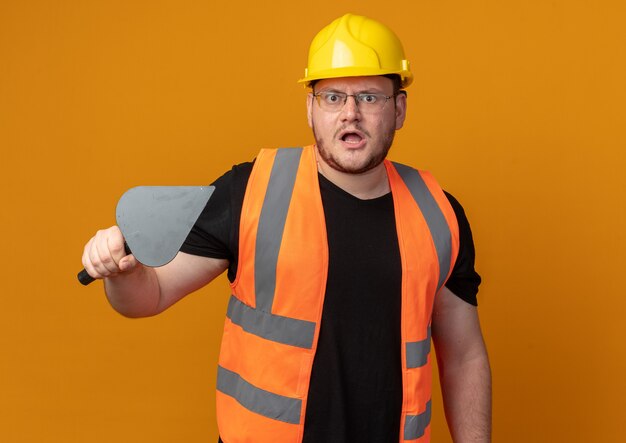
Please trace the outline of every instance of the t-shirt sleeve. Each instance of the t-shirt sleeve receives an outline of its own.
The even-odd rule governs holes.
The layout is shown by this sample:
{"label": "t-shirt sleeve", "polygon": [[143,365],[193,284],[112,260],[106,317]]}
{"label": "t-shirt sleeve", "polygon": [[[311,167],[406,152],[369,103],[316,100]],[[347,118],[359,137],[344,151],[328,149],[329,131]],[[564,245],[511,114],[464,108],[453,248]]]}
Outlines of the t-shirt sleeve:
{"label": "t-shirt sleeve", "polygon": [[450,194],[446,192],[445,193],[455,213],[459,228],[459,252],[452,272],[445,286],[457,296],[468,303],[477,306],[477,298],[478,288],[481,282],[481,278],[475,269],[475,251],[471,229],[463,208],[457,200]]}
{"label": "t-shirt sleeve", "polygon": [[212,258],[226,259],[230,262],[228,274],[229,279],[233,282],[236,271],[236,267],[238,247],[239,223],[239,217],[248,180],[254,163],[249,162],[237,165],[223,175],[214,182],[215,190],[186,239],[180,250],[185,253]]}

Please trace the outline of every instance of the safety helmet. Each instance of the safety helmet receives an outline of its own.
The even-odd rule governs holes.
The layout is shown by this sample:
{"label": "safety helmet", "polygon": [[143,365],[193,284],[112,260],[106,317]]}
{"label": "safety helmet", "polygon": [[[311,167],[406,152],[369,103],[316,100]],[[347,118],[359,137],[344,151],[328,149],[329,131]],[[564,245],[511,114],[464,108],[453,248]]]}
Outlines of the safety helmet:
{"label": "safety helmet", "polygon": [[308,60],[308,66],[305,70],[305,76],[297,82],[310,86],[311,81],[330,78],[358,76],[373,76],[393,74],[398,74],[402,82],[402,87],[406,87],[414,80],[409,68],[409,61],[405,59],[403,47],[400,41],[393,31],[383,24],[367,17],[350,14],[345,14],[321,30],[315,37],[310,46]]}

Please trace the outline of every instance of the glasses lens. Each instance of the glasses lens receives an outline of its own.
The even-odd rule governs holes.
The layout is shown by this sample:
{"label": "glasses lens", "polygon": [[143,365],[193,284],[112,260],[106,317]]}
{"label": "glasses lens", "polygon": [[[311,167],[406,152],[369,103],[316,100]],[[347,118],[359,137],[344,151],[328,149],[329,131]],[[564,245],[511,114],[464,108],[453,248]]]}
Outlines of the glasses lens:
{"label": "glasses lens", "polygon": [[322,109],[333,111],[334,110],[338,110],[342,108],[348,96],[344,93],[334,92],[322,92],[317,94],[318,101]]}

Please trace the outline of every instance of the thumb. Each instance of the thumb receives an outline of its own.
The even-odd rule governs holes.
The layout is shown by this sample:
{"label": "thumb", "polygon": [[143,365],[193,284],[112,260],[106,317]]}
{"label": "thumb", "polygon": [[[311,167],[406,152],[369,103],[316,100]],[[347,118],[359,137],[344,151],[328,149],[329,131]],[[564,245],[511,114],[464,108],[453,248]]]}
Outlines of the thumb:
{"label": "thumb", "polygon": [[136,267],[138,263],[138,262],[134,256],[134,255],[130,254],[122,258],[118,264],[120,271],[124,272],[129,271]]}

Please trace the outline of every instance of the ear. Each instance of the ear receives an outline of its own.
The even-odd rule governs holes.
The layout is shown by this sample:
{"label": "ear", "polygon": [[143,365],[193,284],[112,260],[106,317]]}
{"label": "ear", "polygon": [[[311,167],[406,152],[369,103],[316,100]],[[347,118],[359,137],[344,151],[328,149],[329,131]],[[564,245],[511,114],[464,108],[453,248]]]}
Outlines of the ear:
{"label": "ear", "polygon": [[396,121],[395,128],[397,130],[402,128],[406,117],[407,105],[407,98],[406,94],[401,92],[395,98],[396,105],[395,110],[395,117]]}
{"label": "ear", "polygon": [[308,124],[312,129],[313,125],[312,114],[315,97],[314,98],[313,93],[308,93],[307,96],[307,114]]}

